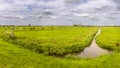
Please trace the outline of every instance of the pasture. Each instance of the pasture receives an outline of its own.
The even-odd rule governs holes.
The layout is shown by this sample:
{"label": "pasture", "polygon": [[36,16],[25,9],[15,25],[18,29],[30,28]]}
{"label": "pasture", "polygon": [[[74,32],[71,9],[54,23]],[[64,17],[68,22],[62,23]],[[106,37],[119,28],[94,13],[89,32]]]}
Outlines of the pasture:
{"label": "pasture", "polygon": [[85,47],[89,46],[98,30],[98,27],[80,27],[60,26],[36,26],[16,26],[12,27],[8,26],[2,26],[0,29],[1,34],[0,35],[0,68],[119,68],[120,66],[120,45],[120,31],[119,29],[120,27],[101,27],[101,33],[97,36],[96,40],[97,44],[101,47],[112,51],[112,53],[108,55],[104,55],[94,58],[79,58],[72,54],[76,54],[82,52]]}
{"label": "pasture", "polygon": [[[34,27],[28,27],[25,31],[22,27],[19,28],[21,28],[23,29],[18,29],[20,30],[13,28],[15,29],[12,29],[14,32],[15,37],[11,39],[12,38],[8,36],[7,37],[5,33],[4,35],[3,33],[2,38],[5,40],[11,43],[12,43],[22,46],[24,48],[32,50],[38,52],[43,53],[48,55],[63,56],[69,54],[76,53],[82,51],[85,47],[89,46],[89,45],[91,42],[98,29],[97,27],[44,27],[40,28],[38,27],[36,31],[36,29],[32,30],[28,30]],[[12,30],[5,30],[7,31],[3,31],[5,32],[9,32]]]}
{"label": "pasture", "polygon": [[96,38],[97,42],[99,45],[100,46],[103,48],[104,48],[115,51],[120,51],[120,27],[103,27],[102,30],[101,34]]}

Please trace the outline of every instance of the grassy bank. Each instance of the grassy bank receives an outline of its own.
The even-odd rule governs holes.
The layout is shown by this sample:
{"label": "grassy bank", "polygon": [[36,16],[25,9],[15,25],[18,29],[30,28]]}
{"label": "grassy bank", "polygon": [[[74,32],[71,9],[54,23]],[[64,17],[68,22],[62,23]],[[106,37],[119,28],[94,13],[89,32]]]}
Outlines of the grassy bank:
{"label": "grassy bank", "polygon": [[[42,30],[38,31],[34,30],[28,31],[21,30],[17,31],[19,30],[14,30],[15,34],[15,36],[16,37],[12,38],[5,34],[4,33],[1,37],[5,40],[10,43],[12,43],[22,46],[24,48],[32,50],[38,52],[43,53],[49,55],[63,56],[67,54],[76,53],[82,51],[87,45],[88,47],[91,42],[93,38],[97,31],[97,27],[69,27],[69,30],[68,27],[64,27],[64,29],[60,27],[56,27],[60,29],[61,30],[56,29],[52,30],[51,29],[49,30]],[[45,29],[45,27],[43,28]]]}
{"label": "grassy bank", "polygon": [[100,35],[96,38],[98,45],[102,47],[107,49],[116,51],[120,51],[120,27],[103,27]]}
{"label": "grassy bank", "polygon": [[120,66],[119,62],[120,56],[119,58],[120,54],[120,53],[115,53],[110,55],[104,56],[94,59],[82,59],[68,58],[60,59],[62,58],[57,58],[46,56],[42,55],[44,54],[40,54],[27,50],[21,48],[21,47],[5,42],[1,40],[0,41],[0,68],[102,68],[100,67],[105,68],[119,68]]}
{"label": "grassy bank", "polygon": [[[112,45],[111,46],[110,45],[111,43],[107,43],[108,45],[104,45],[105,47],[109,47],[113,50],[116,51],[109,55],[105,55],[95,58],[86,58],[86,59],[74,57],[75,56],[68,55],[64,58],[60,58],[49,56],[47,56],[42,53],[38,53],[37,51],[38,50],[33,48],[37,48],[38,43],[40,42],[39,38],[43,38],[43,40],[47,40],[43,37],[45,37],[49,38],[47,36],[43,36],[46,34],[45,33],[49,35],[50,31],[52,33],[54,33],[55,30],[45,30],[41,31],[37,30],[33,31],[33,30],[28,31],[20,29],[21,30],[15,30],[15,36],[14,38],[10,38],[9,32],[8,28],[5,32],[6,32],[5,37],[2,36],[5,34],[2,34],[4,30],[3,27],[0,31],[1,32],[0,37],[1,35],[0,42],[0,68],[119,68],[120,66],[120,54],[118,50],[119,50],[119,46],[116,46],[116,44]],[[115,27],[111,27],[107,28],[105,26],[102,30],[101,34],[96,38],[98,43],[103,39],[108,38],[105,40],[107,40],[106,42],[111,40],[112,43],[113,41],[114,38],[118,40],[119,36],[119,29]],[[95,31],[96,33],[97,28],[91,28],[81,27],[83,28],[78,28],[78,30],[74,31],[72,32],[70,32],[75,34],[73,37],[71,36],[72,35],[68,36],[69,40],[71,38],[69,37],[75,38],[78,37],[78,41],[80,37],[77,36],[82,36],[88,39],[89,36],[87,36],[88,35],[90,34],[90,37]],[[66,39],[67,37],[66,35],[69,35],[64,32],[62,31],[64,33],[63,36],[64,36],[66,40],[64,41],[71,41]],[[57,38],[62,38],[62,36],[58,37],[56,37],[60,35],[56,34],[58,35],[54,37]],[[108,34],[108,37],[104,36],[104,35]],[[59,46],[65,47],[65,45],[61,45]],[[67,47],[70,47],[71,42]],[[76,41],[73,42],[75,42],[74,45],[77,42],[78,45],[78,42]],[[57,45],[54,45],[55,47],[59,45],[56,43]],[[102,45],[99,44],[102,48],[103,45]],[[115,35],[117,37],[112,37]],[[63,29],[60,29],[60,31],[63,30]],[[77,33],[74,33],[74,32],[75,31]],[[44,42],[45,43],[40,43],[42,44],[46,43]],[[65,28],[67,30],[69,29]],[[55,43],[51,43],[54,44],[56,44]],[[48,33],[46,32],[49,31]],[[43,35],[42,34],[40,33],[43,33]],[[41,35],[40,37],[38,36]],[[52,46],[51,44],[50,47]],[[48,52],[50,51],[49,49]],[[91,33],[92,31],[93,33]],[[82,34],[83,32],[83,36]],[[86,36],[86,32],[87,34]],[[111,35],[111,39],[110,37]],[[63,43],[62,41],[61,43]],[[103,44],[105,43],[103,43],[101,42]],[[23,42],[24,44],[23,46]],[[40,44],[39,46],[41,46]],[[45,44],[44,46],[46,46]],[[75,28],[76,30],[76,27]],[[106,32],[107,31],[109,32]],[[78,33],[80,34],[77,34]],[[117,34],[114,34],[115,33]],[[102,36],[102,39],[101,38]],[[24,39],[21,39],[22,38]],[[29,41],[26,41],[27,40]],[[30,41],[31,40],[33,41]]]}

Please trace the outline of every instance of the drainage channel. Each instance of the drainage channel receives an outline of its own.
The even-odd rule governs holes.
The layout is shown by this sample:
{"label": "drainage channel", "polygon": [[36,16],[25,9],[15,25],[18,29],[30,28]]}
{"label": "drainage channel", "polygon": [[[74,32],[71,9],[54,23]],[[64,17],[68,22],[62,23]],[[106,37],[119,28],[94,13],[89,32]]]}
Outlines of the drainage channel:
{"label": "drainage channel", "polygon": [[77,55],[77,56],[81,58],[93,58],[103,55],[112,53],[106,49],[104,49],[98,46],[95,39],[101,32],[101,29],[99,29],[92,42],[89,47],[87,47],[83,50],[84,51]]}

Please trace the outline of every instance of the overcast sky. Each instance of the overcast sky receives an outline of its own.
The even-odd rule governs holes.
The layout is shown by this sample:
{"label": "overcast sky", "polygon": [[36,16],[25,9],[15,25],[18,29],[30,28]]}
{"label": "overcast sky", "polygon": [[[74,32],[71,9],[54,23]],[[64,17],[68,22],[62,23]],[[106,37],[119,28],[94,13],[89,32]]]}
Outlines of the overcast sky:
{"label": "overcast sky", "polygon": [[93,25],[120,25],[120,0],[0,0],[0,25],[26,25],[30,24],[35,25],[71,25],[76,24]]}

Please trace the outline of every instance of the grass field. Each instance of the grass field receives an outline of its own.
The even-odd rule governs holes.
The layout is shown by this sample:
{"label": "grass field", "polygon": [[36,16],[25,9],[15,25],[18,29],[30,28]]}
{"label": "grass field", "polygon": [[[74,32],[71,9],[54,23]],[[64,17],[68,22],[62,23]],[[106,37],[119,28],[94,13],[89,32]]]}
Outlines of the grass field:
{"label": "grass field", "polygon": [[[14,33],[15,32],[13,39],[11,36],[11,33],[8,27],[2,27],[0,31],[1,32],[0,36],[0,68],[119,68],[120,66],[120,59],[119,46],[120,45],[116,44],[116,39],[118,44],[119,42],[119,27],[102,27],[102,31],[100,35],[96,38],[98,45],[104,48],[111,49],[115,51],[113,53],[109,55],[105,55],[95,58],[86,58],[86,59],[74,57],[75,56],[69,56],[62,58],[55,57],[49,56],[44,54],[44,52],[39,53],[37,50],[38,49],[32,49],[37,47],[37,44],[38,46],[42,46],[46,43],[44,42],[40,43],[43,45],[39,45],[38,45],[40,41],[42,39],[50,43],[50,42],[50,41],[45,38],[49,38],[49,36],[52,36],[52,38],[57,38],[58,40],[56,41],[62,41],[59,43],[63,44],[61,43],[65,42],[60,40],[64,38],[68,45],[60,45],[56,43],[57,44],[53,46],[59,49],[59,45],[61,47],[68,47],[73,46],[70,44],[81,44],[81,42],[87,42],[84,40],[89,40],[86,44],[88,45],[83,45],[84,47],[89,46],[90,42],[94,36],[98,28],[96,27],[67,27],[61,28],[61,27],[56,30],[50,29],[52,27],[49,27],[49,29],[45,29],[39,30],[38,27],[34,30],[35,29],[28,29],[31,27],[22,27],[27,29],[22,29],[18,27],[15,29]],[[79,41],[80,39],[79,40],[78,38],[78,42],[74,41],[76,43],[67,43],[70,41],[75,39],[70,39],[72,38],[70,37],[75,38],[79,36],[83,36],[87,39],[82,39],[85,41]],[[56,33],[57,37],[51,34],[55,34],[54,30]],[[62,36],[57,35],[61,33]],[[29,43],[28,46],[27,44],[26,46],[27,42]],[[42,36],[38,37],[40,33],[40,35]],[[76,35],[74,37],[72,34]],[[53,42],[50,44],[54,44],[54,42]],[[68,34],[71,33],[73,33],[70,35]],[[69,40],[67,39],[65,38],[69,38]],[[110,43],[114,43],[113,45]],[[50,47],[53,45],[49,45]],[[31,48],[31,46],[35,46],[33,47]],[[67,31],[70,32],[68,33],[67,33]],[[45,45],[43,46],[47,46],[48,45]],[[67,34],[69,35],[67,36],[66,36]],[[105,43],[106,41],[107,43],[107,44]],[[83,34],[86,33],[88,34]],[[47,36],[45,35],[48,34]],[[14,41],[16,40],[17,42]],[[55,26],[54,28],[56,28]],[[27,39],[28,41],[26,41]],[[54,39],[53,41],[55,41]],[[74,31],[71,31],[72,30]],[[62,37],[63,36],[65,37]],[[102,42],[103,41],[105,42]],[[48,51],[49,53],[49,50]]]}
{"label": "grass field", "polygon": [[101,34],[96,38],[98,39],[96,39],[98,44],[102,47],[110,50],[120,51],[120,27],[103,27],[102,30]]}
{"label": "grass field", "polygon": [[23,49],[20,47],[6,42],[2,40],[0,40],[0,68],[102,68],[100,67],[105,68],[119,68],[120,66],[119,62],[120,56],[119,58],[120,54],[120,53],[114,53],[110,55],[104,56],[98,57],[100,58],[90,59],[85,59],[65,58],[61,59],[63,58],[57,58],[46,56],[45,56],[42,54],[36,53],[32,51],[24,49]]}
{"label": "grass field", "polygon": [[[3,36],[2,34],[2,38],[7,41],[12,43],[20,45],[24,48],[25,48],[36,51],[42,53],[50,55],[63,56],[67,54],[76,53],[82,51],[87,45],[88,47],[91,42],[93,38],[97,31],[97,27],[63,27],[65,28],[61,27],[52,27],[54,28],[48,27],[44,27],[44,29],[42,30],[33,30],[27,31],[22,29],[20,30],[14,30],[15,34],[15,38],[13,39],[12,39],[5,35]],[[27,29],[29,29],[28,27]],[[8,32],[7,30],[6,32]]]}

